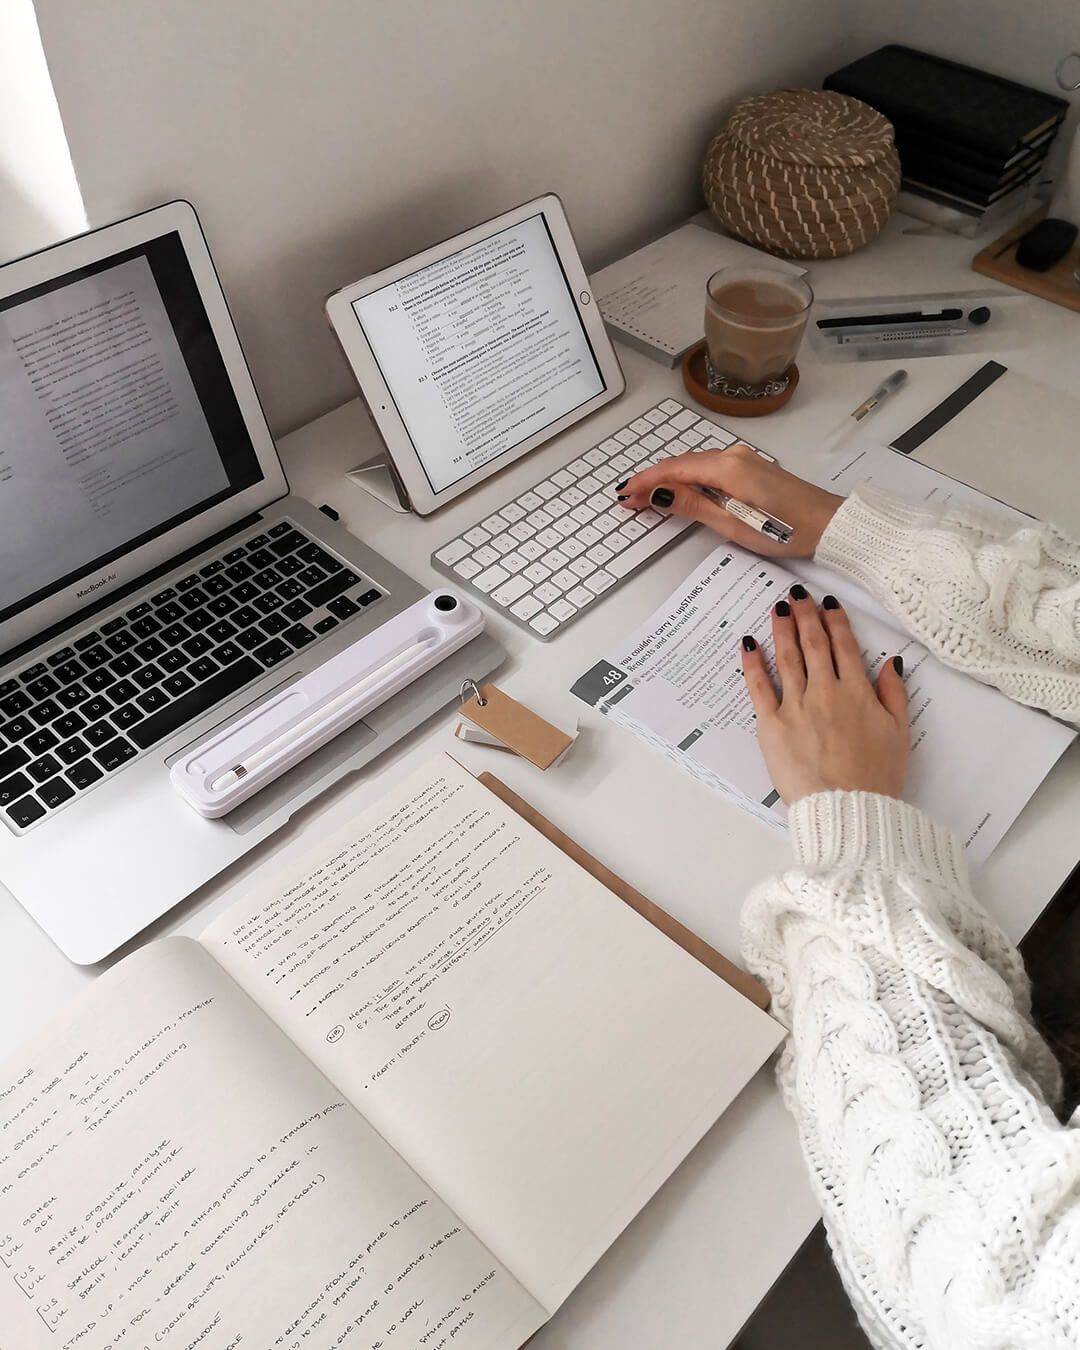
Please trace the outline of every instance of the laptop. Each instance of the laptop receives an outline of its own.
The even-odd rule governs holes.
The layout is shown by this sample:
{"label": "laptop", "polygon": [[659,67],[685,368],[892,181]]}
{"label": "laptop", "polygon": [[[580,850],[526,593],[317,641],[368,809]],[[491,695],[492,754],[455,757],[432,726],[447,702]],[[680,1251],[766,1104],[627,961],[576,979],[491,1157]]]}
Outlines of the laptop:
{"label": "laptop", "polygon": [[358,768],[447,703],[465,677],[479,678],[500,663],[499,646],[484,634],[221,820],[198,816],[170,786],[169,766],[187,747],[422,598],[425,589],[289,489],[195,212],[178,200],[0,266],[0,880],[73,962],[99,961],[257,844],[330,784]]}

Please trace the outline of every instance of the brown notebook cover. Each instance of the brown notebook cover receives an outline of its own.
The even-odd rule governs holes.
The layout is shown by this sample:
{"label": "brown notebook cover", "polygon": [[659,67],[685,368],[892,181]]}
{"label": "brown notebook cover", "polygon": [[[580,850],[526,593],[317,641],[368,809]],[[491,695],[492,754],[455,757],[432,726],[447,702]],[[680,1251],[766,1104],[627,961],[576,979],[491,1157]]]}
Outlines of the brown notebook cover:
{"label": "brown notebook cover", "polygon": [[767,989],[751,975],[733,963],[611,871],[560,830],[491,773],[485,772],[477,776],[479,781],[565,854],[660,931],[760,1008],[767,1009],[770,999]]}

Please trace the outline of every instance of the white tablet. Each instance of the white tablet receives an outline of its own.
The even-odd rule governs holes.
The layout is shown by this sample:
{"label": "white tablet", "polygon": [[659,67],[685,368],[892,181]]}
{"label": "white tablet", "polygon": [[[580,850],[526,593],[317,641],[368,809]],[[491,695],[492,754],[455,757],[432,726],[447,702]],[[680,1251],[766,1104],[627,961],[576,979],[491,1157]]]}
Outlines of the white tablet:
{"label": "white tablet", "polygon": [[622,394],[626,384],[589,286],[559,197],[547,194],[333,294],[326,310],[384,440],[396,474],[414,510],[427,515]]}

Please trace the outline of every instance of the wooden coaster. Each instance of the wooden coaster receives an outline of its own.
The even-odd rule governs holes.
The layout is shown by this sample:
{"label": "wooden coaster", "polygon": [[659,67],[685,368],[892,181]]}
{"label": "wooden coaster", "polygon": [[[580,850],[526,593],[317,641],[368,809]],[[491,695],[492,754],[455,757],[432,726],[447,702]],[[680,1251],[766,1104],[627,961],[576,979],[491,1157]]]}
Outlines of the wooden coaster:
{"label": "wooden coaster", "polygon": [[1044,208],[1024,220],[977,254],[971,265],[974,271],[1073,311],[1080,311],[1080,287],[1074,277],[1074,272],[1080,260],[1080,245],[1074,245],[1061,261],[1045,272],[1038,272],[1019,266],[1015,260],[1016,246],[1020,238],[1047,212]]}
{"label": "wooden coaster", "polygon": [[793,364],[790,369],[790,377],[786,388],[780,394],[758,398],[737,398],[714,394],[708,390],[706,364],[706,343],[702,341],[683,355],[681,366],[684,385],[687,391],[694,400],[710,410],[728,417],[759,417],[778,410],[788,403],[799,383],[799,373],[797,365]]}

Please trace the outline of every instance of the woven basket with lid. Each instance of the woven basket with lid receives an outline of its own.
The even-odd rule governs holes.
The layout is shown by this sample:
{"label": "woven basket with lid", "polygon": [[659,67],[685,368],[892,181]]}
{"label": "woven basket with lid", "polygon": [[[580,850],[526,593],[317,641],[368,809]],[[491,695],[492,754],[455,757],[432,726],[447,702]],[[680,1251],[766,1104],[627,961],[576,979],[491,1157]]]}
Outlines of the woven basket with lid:
{"label": "woven basket with lid", "polygon": [[859,100],[835,92],[793,89],[742,100],[708,146],[703,169],[704,194],[713,213],[732,234],[776,254],[801,258],[820,258],[847,255],[869,243],[883,227],[894,206],[902,177],[891,122]]}

